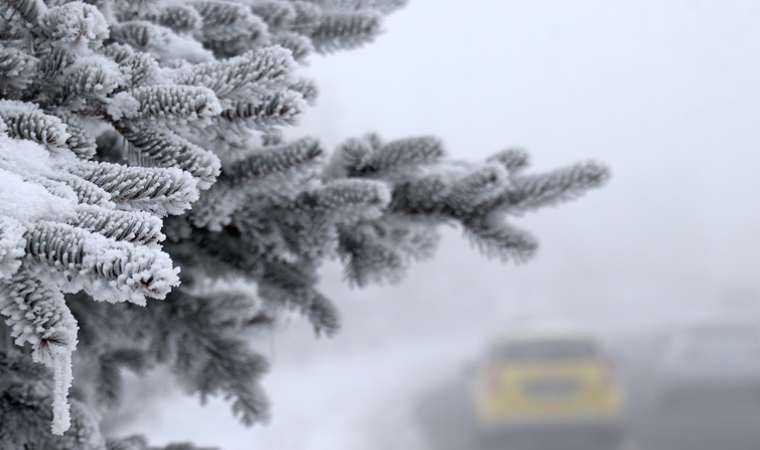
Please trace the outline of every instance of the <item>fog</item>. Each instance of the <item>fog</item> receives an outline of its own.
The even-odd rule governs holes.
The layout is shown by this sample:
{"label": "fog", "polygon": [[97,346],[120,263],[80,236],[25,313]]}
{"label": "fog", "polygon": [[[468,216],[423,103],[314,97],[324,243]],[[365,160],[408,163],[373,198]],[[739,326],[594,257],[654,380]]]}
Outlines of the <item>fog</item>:
{"label": "fog", "polygon": [[302,320],[294,318],[264,340],[264,350],[274,361],[265,383],[274,407],[270,425],[248,429],[236,424],[221,400],[202,406],[176,392],[122,432],[145,431],[156,444],[184,439],[229,450],[254,449],[352,450],[435,448],[416,416],[424,394],[458,373],[493,334],[528,319],[567,320],[606,335],[626,336],[627,342],[644,342],[664,327],[676,328],[684,322],[731,317],[760,321],[757,253],[759,246],[760,132],[758,125],[760,56],[760,4],[754,1],[609,1],[413,0],[409,6],[389,18],[378,41],[359,50],[312,59],[308,72],[320,85],[319,105],[308,114],[297,133],[316,135],[329,146],[367,131],[377,131],[388,139],[419,134],[440,135],[452,157],[480,159],[509,145],[529,149],[535,170],[546,170],[587,158],[604,161],[613,169],[610,184],[572,203],[514,220],[539,238],[542,247],[534,259],[521,266],[484,259],[455,229],[447,230],[435,259],[412,267],[402,284],[357,290],[347,288],[337,265],[324,268],[323,290],[339,303],[345,323],[341,334],[330,340],[314,340]]}

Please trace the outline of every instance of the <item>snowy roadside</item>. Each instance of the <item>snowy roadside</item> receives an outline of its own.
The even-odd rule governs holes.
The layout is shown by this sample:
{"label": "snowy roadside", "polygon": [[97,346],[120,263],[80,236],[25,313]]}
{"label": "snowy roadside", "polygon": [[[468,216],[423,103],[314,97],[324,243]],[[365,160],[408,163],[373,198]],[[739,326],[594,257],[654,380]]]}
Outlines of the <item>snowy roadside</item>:
{"label": "snowy roadside", "polygon": [[416,428],[412,414],[417,394],[427,386],[459,369],[460,362],[467,352],[462,336],[451,336],[447,339],[422,339],[412,342],[398,339],[398,346],[384,346],[347,353],[339,351],[320,353],[318,357],[299,363],[296,357],[275,364],[263,384],[273,404],[272,419],[269,424],[246,429],[234,420],[227,404],[216,398],[202,407],[196,398],[186,396],[175,390],[169,392],[153,405],[153,410],[138,417],[126,427],[119,430],[120,435],[145,432],[153,444],[188,441],[201,445],[217,446],[224,450],[266,449],[271,450],[301,449],[306,450],[375,450],[391,448],[426,450],[424,439]]}

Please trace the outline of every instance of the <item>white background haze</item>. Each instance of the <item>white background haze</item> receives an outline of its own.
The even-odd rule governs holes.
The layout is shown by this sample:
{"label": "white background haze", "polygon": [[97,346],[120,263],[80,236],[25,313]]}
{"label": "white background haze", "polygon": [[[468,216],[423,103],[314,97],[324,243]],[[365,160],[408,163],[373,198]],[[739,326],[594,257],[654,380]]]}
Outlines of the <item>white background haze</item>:
{"label": "white background haze", "polygon": [[611,1],[598,0],[411,0],[411,5],[388,18],[383,36],[363,49],[312,59],[308,71],[320,85],[319,105],[307,115],[298,133],[315,135],[331,148],[343,139],[376,130],[387,140],[421,133],[440,135],[452,156],[477,160],[507,146],[519,145],[530,151],[534,170],[545,170],[587,158],[602,160],[612,167],[611,183],[577,201],[513,220],[538,236],[542,247],[534,260],[518,267],[484,259],[454,230],[448,231],[434,260],[413,267],[402,284],[354,291],[343,285],[337,265],[326,268],[323,289],[342,309],[345,329],[332,340],[313,340],[299,318],[265,341],[274,366],[264,382],[273,404],[271,424],[247,429],[237,424],[221,400],[202,406],[176,392],[160,398],[123,432],[146,432],[154,444],[187,440],[228,450],[326,450],[425,449],[424,440],[410,423],[409,406],[418,389],[445,373],[458,370],[461,360],[492,332],[524,317],[572,319],[605,328],[628,327],[745,307],[738,296],[757,297],[760,210],[757,197],[760,187],[760,27],[760,1],[659,0]]}

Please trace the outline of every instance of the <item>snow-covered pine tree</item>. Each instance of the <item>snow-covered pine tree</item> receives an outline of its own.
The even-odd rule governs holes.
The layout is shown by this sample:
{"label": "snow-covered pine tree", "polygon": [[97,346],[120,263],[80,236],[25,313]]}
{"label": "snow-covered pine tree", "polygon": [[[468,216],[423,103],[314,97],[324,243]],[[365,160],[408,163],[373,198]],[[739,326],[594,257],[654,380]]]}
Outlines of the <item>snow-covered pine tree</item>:
{"label": "snow-covered pine tree", "polygon": [[[297,70],[310,54],[354,48],[370,41],[381,31],[381,17],[404,5],[404,0],[46,0],[0,0],[0,315],[0,449],[148,449],[144,438],[106,439],[98,425],[101,414],[120,400],[122,369],[138,372],[161,365],[170,368],[181,385],[202,397],[222,394],[245,425],[267,419],[267,402],[257,383],[268,362],[250,348],[251,332],[270,325],[283,310],[299,309],[311,322],[318,334],[333,334],[340,324],[335,306],[316,288],[320,263],[337,257],[345,264],[347,280],[357,285],[399,279],[410,262],[432,255],[439,224],[456,223],[487,255],[515,261],[530,257],[537,245],[531,235],[507,224],[504,217],[572,198],[607,179],[605,167],[589,162],[542,174],[524,174],[528,156],[519,149],[507,149],[479,162],[451,160],[434,136],[384,141],[374,133],[348,140],[330,155],[312,137],[287,141],[282,133],[316,97],[317,87]],[[166,448],[195,448],[187,443]]]}

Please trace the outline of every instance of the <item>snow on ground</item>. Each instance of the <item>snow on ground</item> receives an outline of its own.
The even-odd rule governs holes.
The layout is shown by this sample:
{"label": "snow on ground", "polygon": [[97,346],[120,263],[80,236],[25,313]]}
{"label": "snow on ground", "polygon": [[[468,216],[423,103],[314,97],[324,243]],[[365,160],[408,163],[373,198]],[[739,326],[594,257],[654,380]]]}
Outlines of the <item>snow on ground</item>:
{"label": "snow on ground", "polygon": [[225,450],[265,449],[270,450],[374,450],[397,448],[426,450],[425,441],[414,423],[412,398],[429,383],[434,383],[460,366],[451,362],[462,360],[456,354],[466,352],[462,339],[452,336],[450,341],[420,339],[413,343],[399,340],[399,345],[363,349],[346,353],[319,349],[319,341],[309,351],[319,352],[316,358],[301,359],[290,358],[282,364],[275,361],[272,371],[265,379],[264,386],[273,402],[272,419],[269,424],[246,429],[233,420],[226,404],[216,399],[203,407],[194,399],[175,391],[153,403],[154,410],[143,413],[119,434],[146,432],[152,444],[163,444],[174,441],[191,441],[199,445],[215,445]]}

